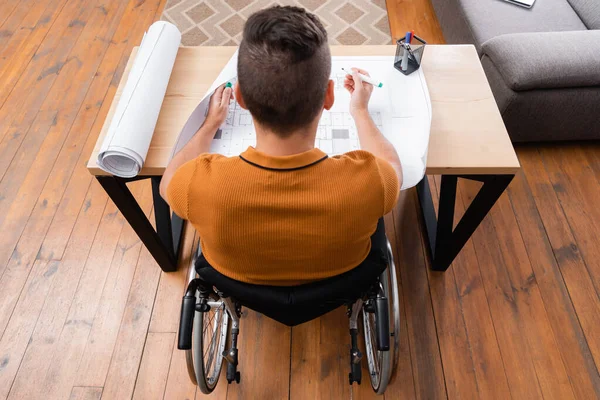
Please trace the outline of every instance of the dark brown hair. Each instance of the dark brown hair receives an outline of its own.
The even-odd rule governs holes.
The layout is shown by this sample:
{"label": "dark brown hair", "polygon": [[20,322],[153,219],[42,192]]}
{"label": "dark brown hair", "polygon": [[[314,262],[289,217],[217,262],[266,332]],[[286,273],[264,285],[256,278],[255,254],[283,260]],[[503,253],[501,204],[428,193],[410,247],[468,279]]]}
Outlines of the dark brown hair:
{"label": "dark brown hair", "polygon": [[245,25],[238,58],[238,81],[243,99],[248,109],[257,121],[281,136],[286,137],[294,130],[302,127],[313,121],[322,109],[331,68],[331,58],[325,29],[317,17],[301,8],[275,6],[258,12],[250,16]]}

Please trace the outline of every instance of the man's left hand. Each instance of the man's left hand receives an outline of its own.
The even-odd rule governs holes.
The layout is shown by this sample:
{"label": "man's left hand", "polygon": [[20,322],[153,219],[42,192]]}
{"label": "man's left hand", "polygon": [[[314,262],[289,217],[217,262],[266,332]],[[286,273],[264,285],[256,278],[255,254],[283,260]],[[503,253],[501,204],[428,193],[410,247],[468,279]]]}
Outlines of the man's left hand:
{"label": "man's left hand", "polygon": [[233,99],[232,94],[232,88],[224,85],[217,88],[211,97],[207,116],[205,124],[209,124],[217,128],[223,124],[227,117],[229,105],[230,101]]}

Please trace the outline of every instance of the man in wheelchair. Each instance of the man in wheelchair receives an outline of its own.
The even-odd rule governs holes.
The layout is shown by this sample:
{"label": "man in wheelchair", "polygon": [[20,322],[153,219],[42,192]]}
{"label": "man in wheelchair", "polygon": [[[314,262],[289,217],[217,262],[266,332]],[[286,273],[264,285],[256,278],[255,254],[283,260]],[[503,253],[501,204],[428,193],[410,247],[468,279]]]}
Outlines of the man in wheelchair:
{"label": "man in wheelchair", "polygon": [[[217,382],[224,358],[227,362],[227,380],[239,382],[237,341],[241,306],[248,307],[290,326],[311,320],[342,305],[348,306],[351,338],[350,383],[361,381],[361,355],[358,349],[358,315],[362,313],[368,365],[371,383],[376,392],[383,393],[392,373],[399,320],[397,286],[390,248],[386,238],[382,218],[396,203],[402,178],[401,164],[395,149],[380,132],[368,113],[368,104],[373,86],[361,80],[360,74],[369,74],[354,67],[343,83],[351,96],[349,112],[356,126],[361,149],[332,157],[314,147],[319,121],[324,110],[329,110],[334,102],[334,82],[330,80],[331,60],[326,31],[317,17],[299,8],[277,6],[254,13],[245,24],[238,59],[238,82],[233,88],[222,86],[212,96],[206,120],[195,136],[170,162],[161,181],[161,194],[179,216],[190,221],[200,235],[200,249],[182,307],[178,348],[187,350],[191,377],[205,393],[212,392]],[[216,132],[226,119],[232,100],[251,113],[256,133],[256,147],[248,147],[238,158],[209,153],[210,144]],[[231,348],[224,350],[229,336]]]}

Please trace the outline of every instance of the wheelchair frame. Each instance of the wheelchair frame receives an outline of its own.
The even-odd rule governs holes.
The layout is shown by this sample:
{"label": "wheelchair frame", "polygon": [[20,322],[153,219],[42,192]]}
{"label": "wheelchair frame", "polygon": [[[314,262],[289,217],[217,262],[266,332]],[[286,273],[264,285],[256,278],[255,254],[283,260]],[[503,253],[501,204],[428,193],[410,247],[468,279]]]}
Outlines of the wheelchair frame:
{"label": "wheelchair frame", "polygon": [[[196,273],[195,264],[202,251],[199,246],[189,268],[187,289],[182,302],[178,341],[178,349],[186,351],[186,364],[191,381],[198,386],[203,393],[208,394],[216,387],[224,359],[227,363],[226,380],[230,383],[240,383],[241,376],[238,370],[238,336],[240,332],[241,304],[231,297],[225,295],[212,287],[207,287]],[[376,282],[372,285],[365,297],[347,305],[347,312],[349,319],[349,330],[351,339],[349,384],[361,383],[362,377],[361,363],[363,356],[358,347],[358,316],[362,314],[362,319],[366,353],[371,386],[377,394],[383,394],[393,377],[397,364],[399,344],[400,317],[397,275],[390,243],[387,239],[388,265]],[[204,358],[205,354],[203,343],[205,327],[203,326],[204,316],[215,308],[223,317],[218,345],[211,344],[207,372]],[[215,361],[213,376],[206,378],[213,360]],[[218,328],[216,324],[213,328],[213,341]],[[225,350],[227,336],[229,336],[229,348]],[[202,329],[202,334],[198,335],[198,328]],[[199,314],[200,318],[194,318],[195,314]]]}

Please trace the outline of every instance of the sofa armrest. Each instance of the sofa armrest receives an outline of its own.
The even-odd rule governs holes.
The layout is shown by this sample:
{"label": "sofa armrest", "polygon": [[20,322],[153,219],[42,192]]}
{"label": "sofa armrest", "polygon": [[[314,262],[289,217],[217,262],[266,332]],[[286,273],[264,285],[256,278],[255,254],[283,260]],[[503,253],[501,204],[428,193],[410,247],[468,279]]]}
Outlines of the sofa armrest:
{"label": "sofa armrest", "polygon": [[515,91],[522,91],[536,89],[600,86],[600,30],[589,30],[588,31],[546,32],[509,34],[499,36],[486,41],[482,46],[483,55],[487,55],[498,70],[508,87]]}

